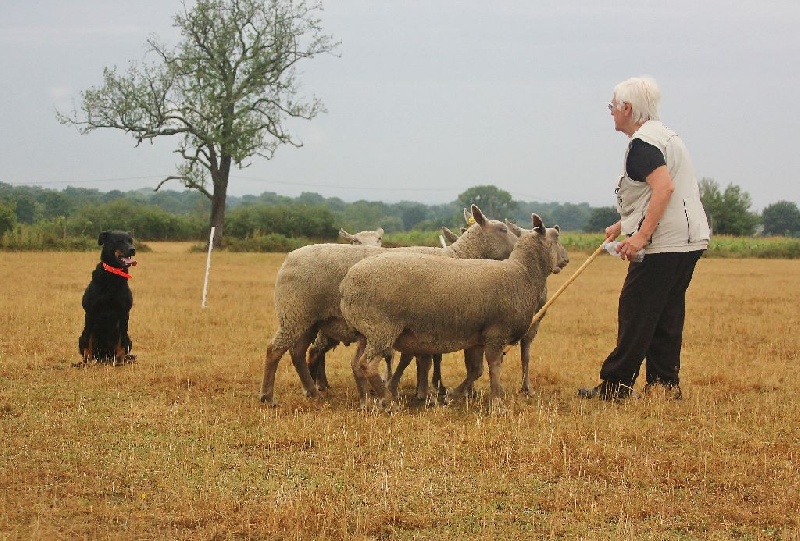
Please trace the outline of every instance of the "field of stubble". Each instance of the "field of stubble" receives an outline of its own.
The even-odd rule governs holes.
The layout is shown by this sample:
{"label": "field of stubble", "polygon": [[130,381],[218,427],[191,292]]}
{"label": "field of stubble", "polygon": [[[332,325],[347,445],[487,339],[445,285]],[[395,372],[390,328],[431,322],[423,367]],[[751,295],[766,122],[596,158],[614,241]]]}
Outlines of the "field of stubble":
{"label": "field of stubble", "polygon": [[[73,368],[83,317],[80,301],[98,253],[0,253],[0,539],[797,539],[800,535],[800,358],[800,260],[701,260],[689,291],[682,374],[683,402],[650,397],[617,405],[577,399],[576,387],[596,383],[600,363],[614,343],[616,302],[626,265],[608,256],[598,258],[552,306],[532,347],[532,396],[519,396],[519,349],[514,347],[504,360],[503,375],[508,395],[503,412],[489,414],[486,375],[478,382],[479,398],[438,408],[412,405],[413,367],[406,373],[401,392],[406,408],[392,414],[359,411],[349,364],[352,348],[338,347],[328,359],[328,376],[333,387],[318,403],[306,400],[287,355],[281,362],[276,383],[277,409],[260,405],[258,397],[265,347],[274,330],[273,283],[283,255],[214,252],[206,309],[200,309],[206,254],[188,253],[185,245],[153,244],[132,270],[134,298],[130,330],[138,360],[130,366]],[[463,362],[454,354],[444,357],[444,381],[452,386],[464,375]],[[573,252],[571,265],[548,282],[552,293],[588,256]]]}

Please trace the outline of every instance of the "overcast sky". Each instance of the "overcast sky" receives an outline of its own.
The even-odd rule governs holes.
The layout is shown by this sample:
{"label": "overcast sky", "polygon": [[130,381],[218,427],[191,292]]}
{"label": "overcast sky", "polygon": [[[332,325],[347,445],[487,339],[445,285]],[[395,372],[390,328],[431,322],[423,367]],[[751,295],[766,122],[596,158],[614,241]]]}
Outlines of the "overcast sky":
{"label": "overcast sky", "polygon": [[[310,121],[290,123],[304,147],[281,147],[272,161],[256,158],[249,168],[232,172],[230,193],[237,195],[273,192],[294,197],[305,191],[346,200],[448,202],[472,185],[493,184],[511,193],[516,200],[614,205],[613,190],[628,139],[615,131],[607,108],[616,82],[644,73],[656,78],[662,90],[661,119],[681,135],[691,151],[698,177],[711,177],[724,187],[732,183],[751,195],[754,211],[782,199],[800,203],[800,180],[794,159],[800,152],[800,2],[761,0],[582,1],[566,0],[327,0],[322,17],[325,30],[341,42],[340,57],[324,55],[299,66],[303,93],[323,100],[328,112]],[[112,129],[84,135],[55,121],[55,109],[68,113],[86,89],[101,85],[102,69],[144,59],[146,38],[153,33],[168,43],[176,43],[172,20],[181,2],[169,0],[38,0],[30,2],[3,0],[0,27],[0,70],[4,84],[0,109],[0,181],[62,189],[68,185],[109,191],[152,187],[175,170],[174,139],[136,148],[132,138]]]}

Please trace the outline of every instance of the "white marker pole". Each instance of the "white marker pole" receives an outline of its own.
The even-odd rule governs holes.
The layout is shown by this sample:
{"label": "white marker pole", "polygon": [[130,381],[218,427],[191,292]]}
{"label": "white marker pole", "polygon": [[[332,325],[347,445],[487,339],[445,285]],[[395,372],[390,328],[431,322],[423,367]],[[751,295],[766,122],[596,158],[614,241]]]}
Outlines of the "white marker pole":
{"label": "white marker pole", "polygon": [[211,254],[213,247],[213,242],[215,230],[215,227],[211,227],[210,233],[205,276],[203,288],[203,292],[201,308],[206,308],[207,291],[211,260]]}

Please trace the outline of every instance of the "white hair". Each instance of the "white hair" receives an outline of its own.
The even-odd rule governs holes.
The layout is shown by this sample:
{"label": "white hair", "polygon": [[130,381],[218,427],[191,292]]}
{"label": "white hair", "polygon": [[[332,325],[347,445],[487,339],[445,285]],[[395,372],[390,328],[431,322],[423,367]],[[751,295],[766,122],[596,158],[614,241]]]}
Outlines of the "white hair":
{"label": "white hair", "polygon": [[624,103],[630,103],[632,108],[632,120],[637,123],[642,123],[648,120],[659,120],[660,91],[657,82],[651,77],[644,76],[631,78],[616,85],[614,89],[614,97],[619,107]]}

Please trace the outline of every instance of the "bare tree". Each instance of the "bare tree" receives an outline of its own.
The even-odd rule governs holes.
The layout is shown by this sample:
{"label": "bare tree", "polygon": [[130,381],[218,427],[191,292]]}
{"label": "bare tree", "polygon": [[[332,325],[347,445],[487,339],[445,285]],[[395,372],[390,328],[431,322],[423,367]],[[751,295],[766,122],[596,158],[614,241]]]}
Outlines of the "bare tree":
{"label": "bare tree", "polygon": [[172,50],[153,36],[147,40],[148,52],[159,61],[139,66],[132,61],[126,73],[119,73],[116,67],[103,69],[103,86],[83,91],[81,108],[68,114],[56,113],[61,124],[75,125],[84,135],[102,127],[121,130],[133,136],[137,145],[158,137],[177,136],[179,142],[175,151],[183,160],[175,173],[163,179],[154,190],[173,180],[180,181],[187,188],[199,191],[211,200],[210,226],[216,227],[214,245],[221,244],[231,167],[246,168],[254,155],[271,159],[279,146],[287,143],[299,148],[303,144],[286,130],[282,124],[290,117],[312,119],[325,108],[316,97],[306,100],[299,97],[295,69],[298,62],[325,53],[334,53],[339,44],[322,31],[319,15],[323,7],[317,2],[309,4],[303,0],[200,0],[189,10],[184,2],[182,12],[175,16],[173,26],[180,30],[181,40]]}

